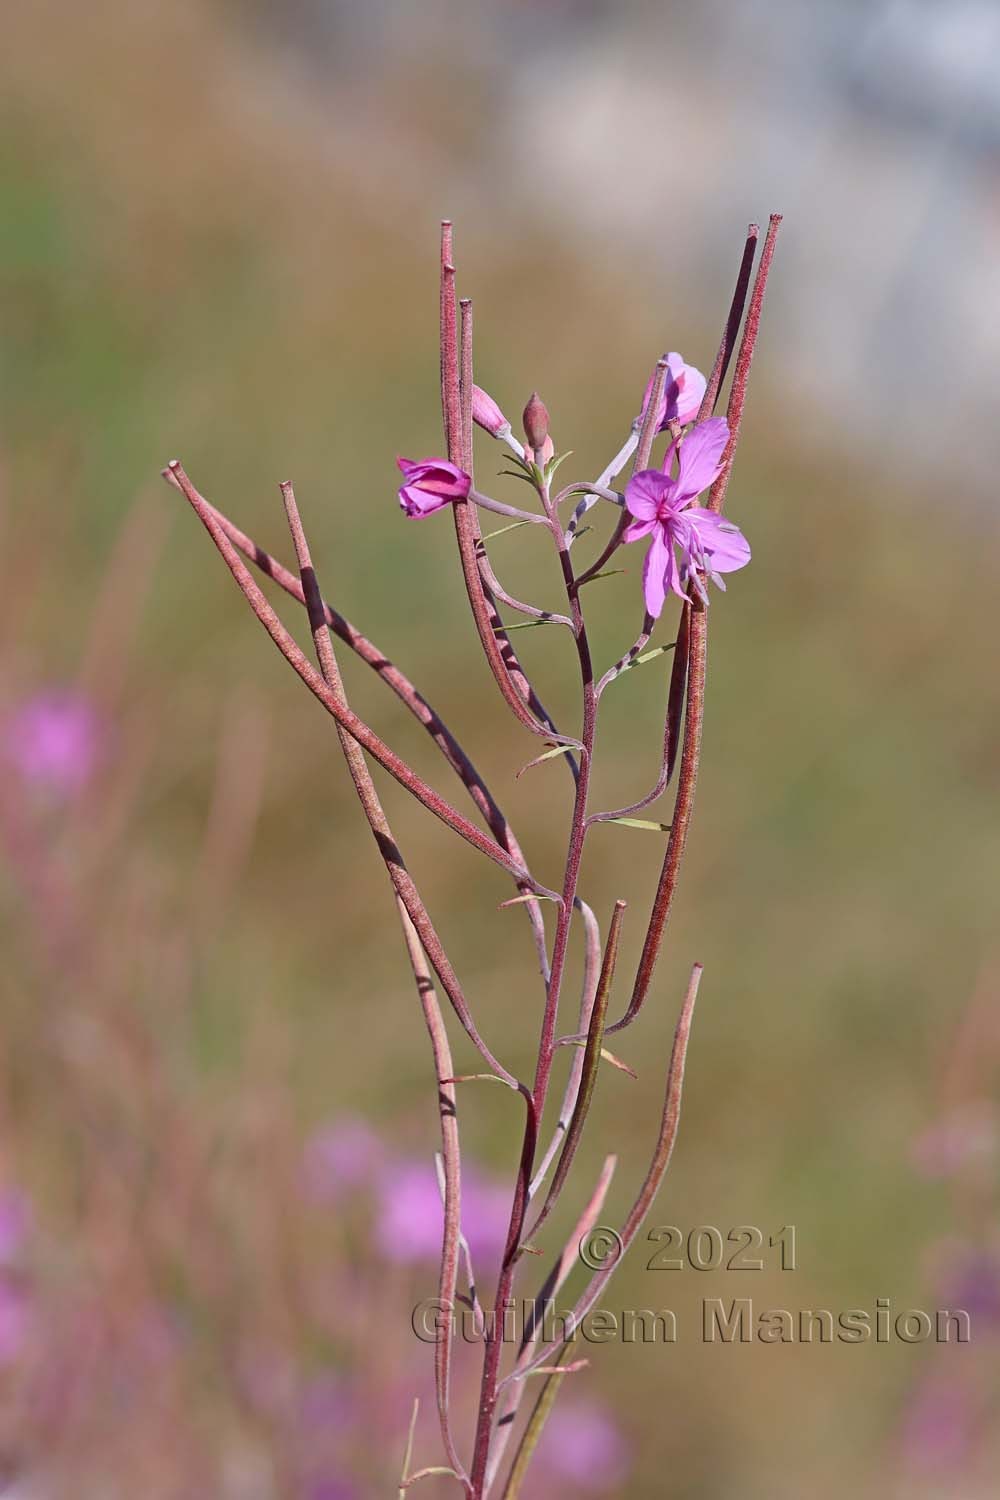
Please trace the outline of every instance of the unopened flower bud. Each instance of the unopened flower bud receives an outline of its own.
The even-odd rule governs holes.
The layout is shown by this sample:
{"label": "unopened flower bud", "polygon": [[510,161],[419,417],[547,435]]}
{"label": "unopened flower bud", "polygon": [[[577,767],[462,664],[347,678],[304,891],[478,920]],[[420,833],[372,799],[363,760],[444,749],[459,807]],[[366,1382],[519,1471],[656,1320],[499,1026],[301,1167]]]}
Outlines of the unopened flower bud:
{"label": "unopened flower bud", "polygon": [[489,394],[477,386],[473,384],[472,397],[472,414],[474,422],[496,438],[503,438],[510,434],[511,425],[497,404]]}
{"label": "unopened flower bud", "polygon": [[537,392],[533,392],[523,411],[523,427],[529,446],[537,453],[544,448],[549,430],[549,414]]}

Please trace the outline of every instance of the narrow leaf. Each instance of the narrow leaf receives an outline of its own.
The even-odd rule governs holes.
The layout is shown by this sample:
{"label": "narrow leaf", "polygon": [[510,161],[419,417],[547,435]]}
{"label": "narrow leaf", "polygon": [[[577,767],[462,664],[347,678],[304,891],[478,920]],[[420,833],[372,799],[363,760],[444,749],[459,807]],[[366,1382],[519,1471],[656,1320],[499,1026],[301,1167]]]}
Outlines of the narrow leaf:
{"label": "narrow leaf", "polygon": [[521,480],[529,484],[532,488],[537,490],[538,484],[535,478],[526,473],[518,473],[509,469],[498,471],[500,477],[508,477]]}
{"label": "narrow leaf", "polygon": [[675,649],[676,642],[670,642],[642,653],[622,667],[619,676],[632,669]]}
{"label": "narrow leaf", "polygon": [[420,1405],[419,1398],[415,1398],[410,1421],[398,1491],[400,1498],[405,1495],[412,1456],[415,1431]]}
{"label": "narrow leaf", "polygon": [[488,541],[500,536],[515,529],[518,529],[530,523],[523,521],[516,521],[486,534],[483,538],[484,541]]}
{"label": "narrow leaf", "polygon": [[604,1029],[617,958],[625,901],[617,901],[615,905],[603,956],[601,969],[592,1007],[576,1099],[557,1166],[544,1203],[529,1233],[534,1238],[554,1206],[572,1165],[594,1093],[603,1047]]}
{"label": "narrow leaf", "polygon": [[[564,1376],[561,1372],[548,1375],[523,1433],[502,1494],[502,1500],[517,1500],[524,1478],[547,1419],[553,1406]],[[570,1350],[571,1344],[568,1339],[557,1356],[557,1365]]]}
{"label": "narrow leaf", "polygon": [[549,462],[545,469],[545,477],[547,482],[551,482],[552,478],[560,466],[566,459],[572,455],[573,450],[568,450],[565,452],[555,456]]}
{"label": "narrow leaf", "polygon": [[505,633],[515,630],[530,628],[556,623],[558,623],[549,619],[530,620],[494,626],[494,631]]}
{"label": "narrow leaf", "polygon": [[511,898],[499,904],[498,911],[514,905],[540,900],[552,901],[557,901],[557,897],[532,893],[528,893]]}
{"label": "narrow leaf", "polygon": [[527,770],[559,755],[572,753],[574,746],[557,745],[522,766],[515,774],[515,779],[519,779]]}
{"label": "narrow leaf", "polygon": [[[600,1056],[616,1069],[625,1073],[634,1080],[638,1079],[638,1073],[621,1059],[607,1048],[602,1046]],[[504,1080],[497,1079],[498,1083]]]}
{"label": "narrow leaf", "polygon": [[[613,569],[599,572],[589,576],[584,582],[588,584],[599,579],[618,575],[626,573],[629,570],[623,569]],[[583,533],[577,533],[578,536]]]}
{"label": "narrow leaf", "polygon": [[607,822],[649,831],[666,832],[670,831],[671,824],[667,823],[629,817],[620,817],[606,820]]}
{"label": "narrow leaf", "polygon": [[441,1079],[442,1084],[456,1084],[474,1081],[492,1081],[506,1085],[503,1080],[498,1075],[491,1073],[474,1073],[476,1074],[456,1075],[450,1078]]}
{"label": "narrow leaf", "polygon": [[[600,1049],[600,1056],[612,1066],[636,1080],[638,1076],[637,1072],[609,1049],[603,1046]],[[582,1039],[575,1039],[565,1043],[578,1048],[586,1047],[586,1042]]]}

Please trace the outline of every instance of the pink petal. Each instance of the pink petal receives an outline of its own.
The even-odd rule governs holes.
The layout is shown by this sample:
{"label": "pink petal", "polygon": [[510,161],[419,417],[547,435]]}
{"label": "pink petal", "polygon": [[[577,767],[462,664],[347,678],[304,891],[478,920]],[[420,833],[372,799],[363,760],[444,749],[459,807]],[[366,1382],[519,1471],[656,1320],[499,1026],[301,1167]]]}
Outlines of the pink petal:
{"label": "pink petal", "polygon": [[446,499],[466,498],[471,488],[471,477],[455,465],[444,459],[433,458],[415,463],[400,457],[396,462],[409,486],[416,486],[430,494],[442,496]]}
{"label": "pink petal", "polygon": [[650,520],[636,520],[626,527],[622,535],[623,542],[630,543],[641,539],[649,534],[657,524],[656,519]]}
{"label": "pink petal", "polygon": [[668,590],[681,593],[673,550],[668,530],[661,526],[654,531],[643,569],[643,592],[647,611],[654,619],[660,617]]}
{"label": "pink petal", "polygon": [[479,386],[473,384],[472,412],[473,420],[492,435],[496,436],[503,431],[510,431],[511,425],[493,398]]}
{"label": "pink petal", "polygon": [[399,488],[399,500],[401,508],[408,518],[423,518],[448,505],[450,501],[444,496],[430,494],[414,484],[406,484]]}
{"label": "pink petal", "polygon": [[745,537],[727,518],[709,510],[698,507],[689,507],[683,514],[696,531],[712,570],[720,573],[738,570],[750,562],[751,550]]}
{"label": "pink petal", "polygon": [[[657,431],[663,431],[673,419],[685,425],[696,417],[706,388],[706,378],[694,367],[686,364],[679,353],[672,352],[665,356],[667,367],[666,378],[657,413]],[[639,421],[645,417],[652,389],[653,378],[647,384]]]}
{"label": "pink petal", "polygon": [[625,491],[625,502],[627,510],[639,520],[652,520],[656,517],[659,505],[667,491],[669,477],[659,470],[647,469],[634,476],[628,481]]}
{"label": "pink petal", "polygon": [[729,437],[728,425],[724,418],[711,418],[691,429],[681,445],[679,459],[679,470],[677,478],[678,497],[694,498],[710,486],[720,471],[720,459]]}
{"label": "pink petal", "polygon": [[455,499],[466,499],[471,489],[471,477],[449,461],[436,458],[416,462],[397,456],[397,464],[406,482],[399,488],[399,502],[408,518],[422,518],[433,513]]}
{"label": "pink petal", "polygon": [[669,377],[666,392],[666,407],[662,427],[674,418],[684,426],[696,417],[706,390],[707,382],[705,376],[696,368],[686,364],[679,353],[673,352],[667,355]]}

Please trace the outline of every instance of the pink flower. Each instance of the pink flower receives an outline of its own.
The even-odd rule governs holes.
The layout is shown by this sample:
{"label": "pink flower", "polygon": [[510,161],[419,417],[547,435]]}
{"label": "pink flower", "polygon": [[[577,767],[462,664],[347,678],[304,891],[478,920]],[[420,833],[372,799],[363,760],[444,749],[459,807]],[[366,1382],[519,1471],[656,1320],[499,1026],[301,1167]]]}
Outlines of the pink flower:
{"label": "pink flower", "polygon": [[[694,367],[686,364],[679,353],[671,352],[666,357],[668,370],[657,419],[657,431],[664,431],[671,421],[676,420],[685,425],[694,420],[698,413],[706,388],[706,378]],[[645,391],[640,420],[645,416],[653,384],[652,377]]]}
{"label": "pink flower", "polygon": [[[625,505],[635,520],[624,530],[623,541],[631,543],[651,534],[652,539],[643,568],[643,587],[647,611],[655,619],[661,613],[668,590],[686,599],[688,582],[702,570],[724,589],[720,574],[742,568],[750,559],[750,547],[739,530],[724,517],[691,503],[714,482],[721,469],[720,459],[729,435],[726,420],[716,417],[694,426],[679,445],[670,445],[662,470],[645,470],[631,478],[625,490]],[[678,456],[678,472],[674,478],[669,472],[676,452]],[[674,552],[675,545],[680,553],[679,565]]]}
{"label": "pink flower", "polygon": [[[434,1167],[420,1159],[406,1158],[393,1163],[380,1178],[375,1235],[379,1249],[386,1259],[401,1265],[436,1260],[441,1251],[444,1212]],[[474,1258],[491,1259],[499,1256],[506,1238],[510,1206],[509,1192],[487,1178],[471,1164],[465,1164],[462,1175],[462,1226]]]}
{"label": "pink flower", "polygon": [[97,712],[87,700],[72,690],[44,690],[25,700],[7,718],[2,727],[2,749],[23,781],[55,796],[68,797],[80,791],[91,778],[97,767],[101,752],[102,727]]}
{"label": "pink flower", "polygon": [[556,1405],[549,1418],[538,1448],[539,1469],[545,1471],[550,1480],[557,1478],[574,1491],[621,1493],[631,1467],[624,1439],[604,1409],[592,1400],[578,1399]]}
{"label": "pink flower", "polygon": [[32,1320],[32,1307],[26,1290],[8,1277],[1,1277],[0,1282],[0,1367],[6,1367],[15,1361],[23,1352],[28,1341]]}
{"label": "pink flower", "polygon": [[471,476],[446,460],[436,458],[415,462],[399,457],[396,462],[406,481],[399,489],[400,506],[408,518],[424,518],[457,499],[466,499],[471,489]]}
{"label": "pink flower", "polygon": [[18,1189],[6,1187],[0,1191],[0,1266],[8,1267],[17,1262],[23,1251],[30,1231],[32,1219],[31,1206],[27,1198]]}
{"label": "pink flower", "polygon": [[382,1168],[384,1157],[384,1148],[378,1136],[364,1120],[355,1116],[346,1116],[331,1122],[313,1134],[306,1145],[304,1156],[305,1186],[310,1196],[317,1201],[335,1201],[371,1182]]}

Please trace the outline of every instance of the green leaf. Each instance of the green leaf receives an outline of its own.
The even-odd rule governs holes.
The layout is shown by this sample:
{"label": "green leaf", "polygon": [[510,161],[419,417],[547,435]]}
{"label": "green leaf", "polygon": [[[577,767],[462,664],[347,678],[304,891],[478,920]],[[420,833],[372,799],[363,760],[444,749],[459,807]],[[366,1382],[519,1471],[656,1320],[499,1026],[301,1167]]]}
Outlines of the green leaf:
{"label": "green leaf", "polygon": [[649,831],[666,832],[670,830],[671,825],[666,823],[624,816],[618,818],[603,820],[607,822]]}
{"label": "green leaf", "polygon": [[526,473],[530,473],[532,467],[526,459],[519,457],[515,452],[511,451],[504,454],[504,461],[517,467]]}
{"label": "green leaf", "polygon": [[528,483],[531,487],[537,491],[539,482],[531,475],[524,473],[519,473],[508,470],[498,471],[499,477],[508,477]]}
{"label": "green leaf", "polygon": [[475,1081],[492,1081],[507,1087],[506,1082],[496,1074],[488,1072],[459,1075],[441,1080],[442,1084],[449,1084],[453,1085]]}
{"label": "green leaf", "polygon": [[626,573],[629,570],[623,569],[616,569],[602,571],[592,575],[583,581],[588,584],[599,579]]}
{"label": "green leaf", "polygon": [[516,772],[514,779],[518,779],[529,769],[557,756],[572,753],[576,747],[571,745],[557,745],[527,763]]}
{"label": "green leaf", "polygon": [[567,450],[566,452],[554,456],[545,467],[545,479],[547,483],[551,483],[552,478],[561,464],[572,454],[573,450]]}
{"label": "green leaf", "polygon": [[674,649],[677,642],[670,642],[647,651],[639,655],[622,667],[619,676],[634,668],[658,657]]}
{"label": "green leaf", "polygon": [[499,625],[493,627],[495,632],[500,633],[507,633],[511,631],[553,624],[558,622],[548,619],[530,620]]}
{"label": "green leaf", "polygon": [[483,540],[488,541],[493,539],[513,530],[524,526],[531,523],[524,521],[516,521],[484,535]]}

